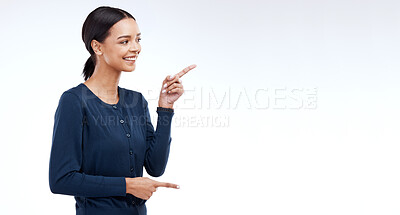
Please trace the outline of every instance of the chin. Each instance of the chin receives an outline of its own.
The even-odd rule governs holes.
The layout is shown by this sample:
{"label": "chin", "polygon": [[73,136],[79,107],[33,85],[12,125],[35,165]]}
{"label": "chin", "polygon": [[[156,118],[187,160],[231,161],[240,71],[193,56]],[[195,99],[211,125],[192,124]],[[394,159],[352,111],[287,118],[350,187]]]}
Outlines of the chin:
{"label": "chin", "polygon": [[129,72],[133,72],[134,71],[136,67],[134,66],[132,67],[126,67],[121,70],[122,71]]}

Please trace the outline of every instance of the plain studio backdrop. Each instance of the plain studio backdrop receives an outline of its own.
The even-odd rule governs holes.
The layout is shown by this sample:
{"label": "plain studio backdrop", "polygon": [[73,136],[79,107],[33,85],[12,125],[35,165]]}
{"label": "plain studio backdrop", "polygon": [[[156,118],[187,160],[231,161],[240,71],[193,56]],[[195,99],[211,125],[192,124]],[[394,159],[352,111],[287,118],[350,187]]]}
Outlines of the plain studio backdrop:
{"label": "plain studio backdrop", "polygon": [[2,0],[0,4],[1,114],[0,184],[1,196],[0,214],[75,214],[75,202],[72,196],[51,194],[48,182],[48,168],[55,111],[62,92],[85,81],[81,75],[84,63],[89,56],[81,39],[82,24],[89,13],[100,5],[119,7],[130,12],[137,20],[142,36],[142,49],[135,71],[122,73],[119,86],[142,92],[148,101],[154,127],[156,116],[157,98],[163,79],[194,63],[198,66],[182,78],[185,92],[175,105],[170,156],[165,174],[155,180],[177,183],[181,186],[180,190],[161,188],[147,202],[148,214],[172,214],[176,215],[199,214],[312,215],[399,214],[400,188],[400,131],[399,99],[400,63],[400,2],[395,0],[339,0],[319,1],[315,0],[217,1],[206,0],[140,1],[22,1]]}

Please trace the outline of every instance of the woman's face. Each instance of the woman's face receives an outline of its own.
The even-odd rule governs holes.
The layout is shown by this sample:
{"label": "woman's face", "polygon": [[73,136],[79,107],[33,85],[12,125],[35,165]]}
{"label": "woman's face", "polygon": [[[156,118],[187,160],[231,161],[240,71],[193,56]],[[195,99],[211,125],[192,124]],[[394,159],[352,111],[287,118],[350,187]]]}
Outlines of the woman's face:
{"label": "woman's face", "polygon": [[102,54],[101,57],[108,66],[118,71],[131,71],[135,70],[136,63],[136,59],[141,50],[140,39],[141,41],[140,31],[137,24],[135,20],[131,18],[124,18],[112,26],[109,31],[109,36],[105,39],[101,45],[101,50]]}

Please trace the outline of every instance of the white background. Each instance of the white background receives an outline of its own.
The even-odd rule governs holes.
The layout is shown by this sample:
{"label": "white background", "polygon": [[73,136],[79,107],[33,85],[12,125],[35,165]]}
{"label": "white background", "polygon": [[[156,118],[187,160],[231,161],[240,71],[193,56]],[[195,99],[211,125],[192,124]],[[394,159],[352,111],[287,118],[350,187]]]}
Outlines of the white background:
{"label": "white background", "polygon": [[[177,183],[181,186],[180,190],[160,188],[147,203],[148,214],[227,214],[310,215],[399,214],[400,188],[400,127],[399,100],[400,1],[391,0],[342,0],[320,1],[315,0],[217,1],[206,0],[140,1],[20,1],[2,0],[0,4],[1,138],[0,161],[1,168],[0,187],[1,192],[0,214],[75,214],[75,202],[72,196],[51,194],[48,183],[48,167],[55,110],[62,92],[83,82],[82,68],[89,55],[81,38],[81,29],[86,16],[98,6],[105,5],[123,8],[136,18],[142,34],[142,50],[135,72],[122,74],[120,86],[142,92],[149,101],[152,118],[155,124],[158,91],[165,76],[176,73],[191,63],[198,66],[182,78],[186,93],[176,102],[170,157],[165,174],[155,180]],[[205,124],[207,117],[212,123]]]}

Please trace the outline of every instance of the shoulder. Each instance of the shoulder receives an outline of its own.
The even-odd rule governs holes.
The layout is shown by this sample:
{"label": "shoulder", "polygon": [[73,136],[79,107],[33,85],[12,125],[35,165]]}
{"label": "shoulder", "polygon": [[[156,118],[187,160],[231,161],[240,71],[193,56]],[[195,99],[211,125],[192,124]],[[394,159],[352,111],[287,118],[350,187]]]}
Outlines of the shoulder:
{"label": "shoulder", "polygon": [[59,108],[63,107],[62,108],[64,109],[67,108],[71,110],[77,110],[81,109],[82,103],[82,91],[79,86],[72,87],[64,91],[61,95],[59,101]]}
{"label": "shoulder", "polygon": [[127,95],[138,97],[142,97],[142,94],[140,92],[133,90],[121,87],[120,87],[126,94]]}
{"label": "shoulder", "polygon": [[80,101],[82,99],[83,89],[80,83],[79,85],[72,87],[64,91],[62,95],[61,94],[61,98],[66,97],[70,99],[74,99]]}
{"label": "shoulder", "polygon": [[78,93],[76,87],[72,87],[72,88],[66,90],[61,94],[55,114],[54,119],[58,122],[59,120],[64,121],[67,123],[70,122],[74,121],[76,119],[83,119],[84,115],[84,113],[82,101],[80,98],[81,93]]}
{"label": "shoulder", "polygon": [[136,101],[138,104],[147,106],[147,101],[141,92],[140,92],[133,90],[120,87],[123,91],[124,92],[126,97],[129,98],[130,101]]}

